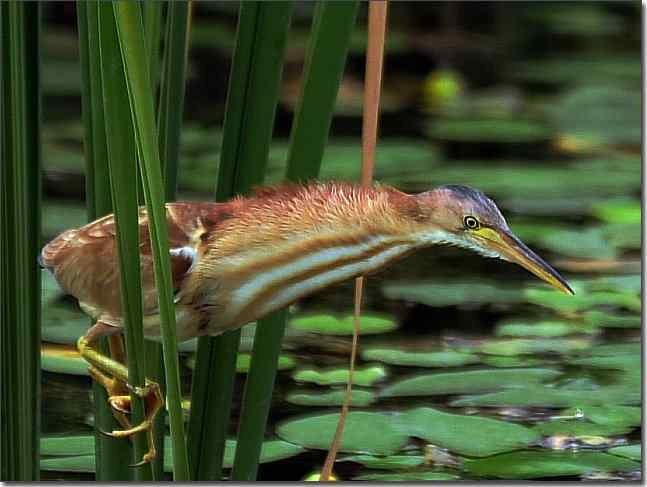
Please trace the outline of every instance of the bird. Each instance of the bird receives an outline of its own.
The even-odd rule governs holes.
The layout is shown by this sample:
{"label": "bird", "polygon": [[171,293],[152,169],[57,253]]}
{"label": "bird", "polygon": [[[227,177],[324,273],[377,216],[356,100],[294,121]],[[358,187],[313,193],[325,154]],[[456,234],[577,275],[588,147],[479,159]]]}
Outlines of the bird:
{"label": "bird", "polygon": [[[226,202],[171,202],[165,204],[178,341],[200,336],[214,336],[256,320],[329,286],[376,272],[419,249],[440,245],[464,247],[486,257],[497,258],[520,265],[545,282],[568,294],[575,294],[564,278],[513,234],[497,205],[481,191],[463,185],[444,185],[416,194],[408,194],[388,185],[378,183],[369,187],[346,182],[314,182],[257,188],[251,195],[236,197]],[[151,461],[156,454],[152,440],[152,420],[164,403],[158,385],[150,380],[140,389],[128,385],[124,357],[111,358],[98,352],[94,346],[101,336],[117,336],[122,330],[123,320],[120,294],[116,220],[113,215],[107,215],[80,228],[65,231],[46,245],[40,255],[40,264],[52,273],[64,291],[78,298],[80,307],[96,321],[76,343],[80,354],[89,364],[90,375],[107,389],[113,412],[125,429],[109,433],[116,437],[128,437],[145,430],[149,437],[149,449],[140,463]],[[143,307],[143,331],[145,339],[160,340],[160,319],[147,212],[143,207],[139,209],[139,243]],[[126,417],[130,404],[129,391],[145,398],[146,413],[142,424],[132,427]]]}

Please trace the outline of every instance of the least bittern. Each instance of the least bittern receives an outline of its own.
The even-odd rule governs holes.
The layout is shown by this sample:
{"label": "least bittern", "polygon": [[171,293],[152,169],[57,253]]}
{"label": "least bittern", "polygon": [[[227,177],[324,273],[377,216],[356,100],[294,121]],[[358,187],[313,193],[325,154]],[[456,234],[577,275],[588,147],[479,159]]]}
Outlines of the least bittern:
{"label": "least bittern", "polygon": [[[166,207],[175,300],[178,340],[186,340],[196,336],[215,335],[238,327],[288,305],[325,287],[382,269],[394,261],[418,249],[438,244],[446,244],[469,248],[488,257],[496,257],[519,264],[549,284],[569,294],[574,293],[565,280],[550,266],[513,235],[495,203],[481,192],[464,186],[445,186],[415,195],[409,195],[387,186],[365,188],[345,183],[327,183],[262,189],[253,196],[236,198],[226,203],[168,203]],[[127,368],[119,361],[100,354],[91,346],[98,337],[118,333],[122,324],[115,221],[110,214],[79,229],[65,231],[42,250],[42,264],[49,268],[65,291],[77,297],[82,308],[97,321],[78,342],[79,352],[89,362],[91,375],[108,389],[111,405],[125,430],[112,432],[113,436],[126,437],[141,431],[151,431],[152,419],[163,403],[156,384],[150,382],[136,393],[146,398],[146,420],[133,428],[123,413],[128,411]],[[145,318],[143,324],[145,338],[156,340],[161,334],[146,210],[141,209],[139,218],[142,286]],[[156,454],[151,440],[150,449],[143,460],[148,461]]]}

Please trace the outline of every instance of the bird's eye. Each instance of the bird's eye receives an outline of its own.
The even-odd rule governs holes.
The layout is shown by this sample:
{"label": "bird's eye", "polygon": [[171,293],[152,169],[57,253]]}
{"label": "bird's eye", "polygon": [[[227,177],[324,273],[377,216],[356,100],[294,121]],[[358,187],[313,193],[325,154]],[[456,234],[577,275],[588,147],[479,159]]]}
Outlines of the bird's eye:
{"label": "bird's eye", "polygon": [[465,216],[464,219],[464,224],[466,229],[472,230],[476,230],[480,227],[480,223],[479,222],[475,217],[471,216]]}

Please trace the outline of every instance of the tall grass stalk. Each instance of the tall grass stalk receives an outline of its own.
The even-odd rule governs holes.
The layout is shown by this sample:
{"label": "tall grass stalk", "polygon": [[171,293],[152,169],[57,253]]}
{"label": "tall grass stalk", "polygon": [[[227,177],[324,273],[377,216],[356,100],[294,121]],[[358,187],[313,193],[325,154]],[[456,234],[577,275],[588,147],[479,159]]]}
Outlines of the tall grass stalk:
{"label": "tall grass stalk", "polygon": [[1,391],[1,479],[7,481],[33,481],[39,479],[40,393],[40,271],[37,262],[40,246],[40,123],[41,103],[39,78],[40,74],[40,7],[38,3],[4,2],[0,5],[1,29],[2,33],[1,58],[3,68],[1,113],[2,119],[2,162],[0,177],[2,190],[0,218],[2,241],[0,256],[1,294],[1,321],[0,325],[2,378]]}
{"label": "tall grass stalk", "polygon": [[[127,88],[123,72],[123,66],[112,7],[111,3],[100,3],[99,8],[99,36],[101,76],[111,192],[117,230],[122,312],[128,362],[128,381],[132,386],[141,387],[145,385],[143,343],[143,315],[139,247],[139,220],[137,186],[137,154]],[[134,447],[135,461],[139,461],[148,450],[147,434],[141,433],[134,436]],[[144,402],[132,393],[132,423],[138,425],[144,418]],[[150,464],[134,470],[136,480],[152,480]]]}
{"label": "tall grass stalk", "polygon": [[[375,160],[379,115],[379,106],[382,78],[388,1],[369,3],[368,40],[367,46],[363,109],[362,146],[362,161],[361,182],[362,186],[371,186],[373,177]],[[360,276],[355,281],[353,335],[347,386],[341,412],[335,434],[322,471],[321,480],[327,482],[330,478],[332,469],[344,430],[346,418],[350,408],[352,399],[352,387],[360,330],[360,319],[364,277]]]}
{"label": "tall grass stalk", "polygon": [[167,389],[167,401],[172,447],[174,480],[189,480],[189,473],[181,401],[177,348],[175,314],[173,300],[169,251],[167,236],[166,214],[164,206],[164,189],[162,180],[158,138],[156,129],[150,78],[146,62],[146,53],[142,17],[138,5],[127,1],[118,1],[113,4],[129,99],[148,215],[150,230],[151,245],[153,253],[155,278],[159,300],[162,339]]}
{"label": "tall grass stalk", "polygon": [[[110,192],[106,134],[103,105],[99,43],[98,2],[90,1],[80,1],[76,3],[79,38],[79,46],[82,81],[82,115],[84,127],[84,135],[86,204],[88,221],[92,221],[99,217],[112,212],[112,204]],[[121,427],[114,417],[107,402],[107,391],[100,385],[93,382],[92,389],[95,424],[95,458],[96,470],[95,479],[99,481],[110,481],[131,480],[133,472],[128,466],[133,460],[131,443],[101,435],[100,431],[112,431]],[[101,352],[106,354],[110,353],[105,340],[101,340],[98,347]]]}
{"label": "tall grass stalk", "polygon": [[[245,193],[263,181],[273,128],[286,34],[292,6],[291,2],[249,2],[241,2],[239,14],[236,43],[229,82],[223,141],[216,193],[216,201],[224,201],[237,194]],[[236,359],[240,338],[240,330],[235,330],[213,338],[200,338],[196,355],[191,402],[192,406],[189,428],[189,446],[193,480],[219,480],[222,476],[222,463],[231,407],[231,401],[236,370]]]}
{"label": "tall grass stalk", "polygon": [[[331,3],[319,2],[316,8],[306,62],[300,98],[292,128],[287,168],[287,179],[295,181],[311,179],[318,176],[322,158],[329,133],[337,93],[342,76],[359,2],[350,1],[342,3]],[[252,358],[245,388],[235,459],[231,479],[247,481],[255,480],[270,407],[278,360],[286,324],[287,311],[283,310],[260,320],[255,337]]]}

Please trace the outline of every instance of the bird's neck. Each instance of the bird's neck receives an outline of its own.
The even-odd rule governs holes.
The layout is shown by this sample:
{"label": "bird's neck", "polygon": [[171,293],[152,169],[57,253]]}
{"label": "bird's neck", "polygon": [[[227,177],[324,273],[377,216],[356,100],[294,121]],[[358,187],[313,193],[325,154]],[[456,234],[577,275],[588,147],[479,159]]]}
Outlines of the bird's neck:
{"label": "bird's neck", "polygon": [[216,260],[221,281],[231,286],[230,307],[237,315],[236,321],[246,322],[266,313],[280,308],[327,286],[380,270],[393,261],[404,256],[421,244],[415,232],[417,205],[415,198],[390,188],[360,188],[352,185],[331,183],[296,189],[292,193],[266,194],[264,198],[240,200],[246,204],[223,230],[223,237],[214,243],[212,251],[220,255]]}

